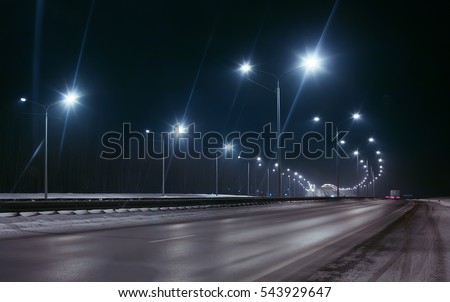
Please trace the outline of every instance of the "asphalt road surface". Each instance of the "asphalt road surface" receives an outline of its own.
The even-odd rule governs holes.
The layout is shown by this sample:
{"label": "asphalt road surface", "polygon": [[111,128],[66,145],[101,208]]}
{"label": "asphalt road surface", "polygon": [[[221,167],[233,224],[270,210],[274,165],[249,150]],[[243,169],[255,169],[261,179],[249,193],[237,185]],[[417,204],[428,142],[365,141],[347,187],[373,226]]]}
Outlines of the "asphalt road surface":
{"label": "asphalt road surface", "polygon": [[317,271],[308,281],[413,281],[417,282],[450,281],[450,231],[448,227],[450,223],[450,207],[445,207],[433,202],[416,202],[411,210],[381,232],[354,248],[343,256]]}
{"label": "asphalt road surface", "polygon": [[[351,252],[357,246],[369,240],[403,215],[414,208],[414,202],[381,200],[371,201],[348,200],[336,202],[294,203],[285,205],[248,207],[246,211],[230,208],[219,208],[207,210],[211,215],[181,217],[176,221],[153,223],[146,225],[110,228],[104,230],[67,232],[63,234],[42,233],[20,238],[0,239],[0,281],[296,281],[307,280],[325,266]],[[259,210],[251,212],[251,207]]]}

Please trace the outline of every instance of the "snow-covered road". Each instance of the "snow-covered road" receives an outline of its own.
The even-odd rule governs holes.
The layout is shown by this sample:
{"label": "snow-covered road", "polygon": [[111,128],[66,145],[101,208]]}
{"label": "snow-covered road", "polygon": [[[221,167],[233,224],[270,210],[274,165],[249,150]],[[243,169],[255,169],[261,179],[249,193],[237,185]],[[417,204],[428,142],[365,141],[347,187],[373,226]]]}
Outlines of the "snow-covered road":
{"label": "snow-covered road", "polygon": [[340,258],[324,267],[310,278],[310,281],[450,281],[450,198],[434,198],[420,201],[400,219],[372,238],[362,243]]}

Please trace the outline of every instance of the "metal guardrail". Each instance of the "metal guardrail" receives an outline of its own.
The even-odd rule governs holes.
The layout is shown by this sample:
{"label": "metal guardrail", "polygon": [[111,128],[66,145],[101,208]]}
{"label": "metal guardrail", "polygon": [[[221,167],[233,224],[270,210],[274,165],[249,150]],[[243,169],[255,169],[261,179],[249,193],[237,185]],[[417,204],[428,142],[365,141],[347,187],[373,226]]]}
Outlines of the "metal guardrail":
{"label": "metal guardrail", "polygon": [[351,199],[351,197],[334,198],[328,197],[291,198],[291,197],[280,198],[276,197],[220,197],[216,198],[165,198],[143,199],[105,199],[91,200],[79,199],[69,200],[65,199],[39,200],[34,201],[28,200],[8,200],[0,202],[0,213],[13,212],[51,211],[72,210],[116,209],[163,207],[171,207],[215,205],[224,205],[235,206],[245,204],[254,205],[272,203],[281,203],[295,201],[325,201],[345,199]]}

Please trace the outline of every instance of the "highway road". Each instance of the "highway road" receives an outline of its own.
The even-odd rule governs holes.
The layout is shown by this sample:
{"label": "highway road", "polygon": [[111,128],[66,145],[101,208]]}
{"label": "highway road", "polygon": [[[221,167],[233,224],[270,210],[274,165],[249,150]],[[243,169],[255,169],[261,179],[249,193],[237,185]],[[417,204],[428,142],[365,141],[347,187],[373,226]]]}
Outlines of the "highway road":
{"label": "highway road", "polygon": [[65,232],[61,233],[44,232],[24,237],[0,239],[0,281],[297,281],[306,280],[318,270],[378,233],[414,207],[414,202],[382,200],[345,200],[336,201],[284,204],[229,208],[217,208],[205,210],[201,216],[181,215],[175,220],[154,222],[145,225],[121,227],[106,227],[102,230]]}

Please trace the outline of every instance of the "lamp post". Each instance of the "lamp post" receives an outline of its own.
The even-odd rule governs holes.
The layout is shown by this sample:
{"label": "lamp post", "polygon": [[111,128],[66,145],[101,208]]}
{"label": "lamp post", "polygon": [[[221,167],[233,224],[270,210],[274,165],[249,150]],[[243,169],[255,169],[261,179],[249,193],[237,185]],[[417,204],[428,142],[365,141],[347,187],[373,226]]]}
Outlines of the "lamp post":
{"label": "lamp post", "polygon": [[356,150],[352,153],[356,156],[356,184],[357,188],[356,196],[359,197],[359,152],[360,151]]}
{"label": "lamp post", "polygon": [[[261,161],[261,157],[259,157],[256,159],[258,162],[258,166],[261,167],[262,165]],[[267,168],[267,175],[269,175],[269,168]],[[256,183],[256,177],[255,179],[255,185]],[[267,181],[269,181],[269,178],[267,178]],[[268,185],[267,188],[269,188]],[[259,186],[258,189],[259,191]],[[261,191],[262,193],[262,188]],[[268,190],[267,192],[269,192]]]}
{"label": "lamp post", "polygon": [[247,196],[250,196],[250,163],[251,162],[247,161]]}
{"label": "lamp post", "polygon": [[[273,73],[260,70],[254,70],[249,63],[246,63],[241,65],[240,69],[243,74],[247,74],[252,71],[254,71],[271,76],[276,80],[276,90],[275,88],[277,107],[277,129],[276,133],[277,145],[277,158],[279,166],[278,173],[278,192],[280,198],[283,194],[282,190],[281,151],[278,140],[280,136],[281,130],[281,109],[280,82],[281,78],[288,74],[292,72],[292,70],[285,72],[280,75]],[[307,71],[311,71],[320,68],[321,60],[317,56],[314,55],[303,58],[303,63],[299,65]],[[268,90],[273,92],[273,89],[264,86],[251,79],[247,78],[252,82]]]}
{"label": "lamp post", "polygon": [[[215,195],[218,196],[219,176],[218,175],[218,158],[221,157],[216,154],[215,161]],[[232,148],[233,148],[231,144],[226,144],[228,145],[224,145],[222,149],[226,150],[224,152],[232,150]]]}
{"label": "lamp post", "polygon": [[297,194],[296,193],[296,189],[297,181],[296,177],[298,176],[298,172],[295,172],[294,175],[294,196],[295,198]]}
{"label": "lamp post", "polygon": [[[337,154],[336,159],[337,186],[337,197],[340,197],[340,180],[339,161],[339,154]],[[351,120],[358,120],[361,118],[361,114],[359,113],[354,113],[351,118],[353,119]],[[345,141],[341,140],[342,141],[337,140],[337,144],[345,145]],[[337,138],[338,140],[338,133],[339,135],[338,127],[336,127],[336,132]]]}
{"label": "lamp post", "polygon": [[[247,160],[247,196],[250,196],[250,161]],[[239,157],[238,155],[238,159],[241,159],[240,155]]]}
{"label": "lamp post", "polygon": [[[160,133],[162,146],[162,170],[161,179],[162,183],[161,188],[161,194],[164,198],[165,194],[165,142],[164,133]],[[147,129],[145,131],[147,134],[151,132],[151,131]]]}
{"label": "lamp post", "polygon": [[47,106],[40,103],[28,100],[25,98],[20,99],[21,102],[28,102],[39,106],[44,109],[45,115],[45,137],[44,141],[45,141],[44,147],[45,151],[44,168],[44,198],[48,200],[48,115],[49,109],[56,105],[63,103],[70,105],[76,103],[78,96],[74,93],[69,93],[66,95],[64,95],[64,99],[62,101],[58,101]]}
{"label": "lamp post", "polygon": [[[371,164],[370,169],[370,175],[372,180],[371,185],[372,183],[372,197],[375,197],[375,177],[374,173],[373,164]],[[376,141],[373,137],[369,137],[368,140],[369,143],[371,144],[375,144],[376,142]],[[380,155],[382,153],[378,150],[376,151],[375,152],[376,156]],[[381,158],[377,158],[377,160],[380,164],[383,160]]]}
{"label": "lamp post", "polygon": [[165,134],[161,133],[162,147],[162,153],[163,151],[162,158],[162,195],[164,198],[165,194],[165,142],[164,135]]}
{"label": "lamp post", "polygon": [[215,186],[216,196],[218,196],[218,156],[216,156],[215,161],[215,170],[216,174],[215,181]]}
{"label": "lamp post", "polygon": [[[344,145],[346,142],[343,140],[339,140],[339,133],[338,126],[336,126],[336,197],[340,197],[340,187],[339,189],[340,183],[340,173],[339,158],[339,154],[337,150],[339,145]],[[359,113],[353,113],[351,117],[352,120],[355,121],[361,119],[361,114]],[[319,116],[315,116],[312,121],[316,123],[321,120]]]}
{"label": "lamp post", "polygon": [[[337,154],[336,157],[336,164],[337,184],[337,196],[339,199],[340,195],[340,175],[339,158],[339,154]],[[337,144],[344,145],[346,142],[343,140],[339,140],[338,139]],[[337,126],[336,128],[336,133],[337,137],[339,133],[338,130]]]}
{"label": "lamp post", "polygon": [[288,178],[288,182],[289,184],[288,189],[289,193],[289,197],[292,197],[291,188],[291,176],[289,173]]}
{"label": "lamp post", "polygon": [[[163,197],[166,196],[166,162],[165,164],[166,154],[170,149],[169,144],[170,140],[168,136],[170,134],[167,132],[162,132],[158,134],[160,134],[161,138],[160,142],[162,143],[162,163],[161,184],[161,194]],[[172,134],[172,133],[179,134],[186,133],[186,128],[182,125],[178,124],[174,126],[174,129],[169,133]],[[148,133],[152,133],[157,134],[156,132],[153,132],[148,129],[144,131],[148,134]],[[166,151],[166,140],[167,142],[167,147],[168,149]]]}

